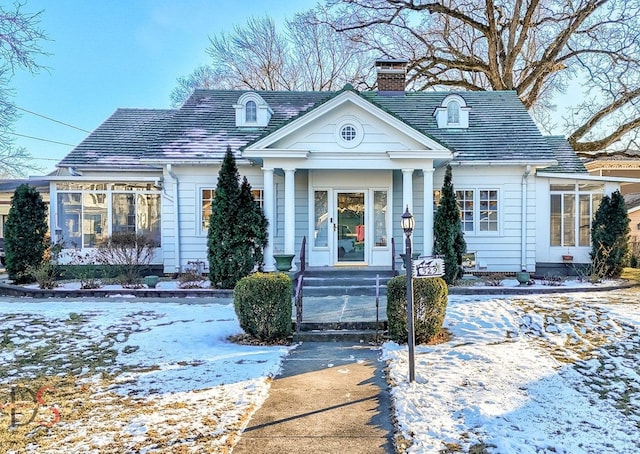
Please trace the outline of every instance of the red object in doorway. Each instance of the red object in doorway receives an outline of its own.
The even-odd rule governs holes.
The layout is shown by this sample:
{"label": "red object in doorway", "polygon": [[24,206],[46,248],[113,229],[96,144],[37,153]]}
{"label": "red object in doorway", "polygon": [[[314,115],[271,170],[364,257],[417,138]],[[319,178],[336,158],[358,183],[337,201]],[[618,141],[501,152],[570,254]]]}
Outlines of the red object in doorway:
{"label": "red object in doorway", "polygon": [[357,225],[355,228],[356,241],[359,242],[360,242],[364,241],[365,233],[365,226],[363,225]]}

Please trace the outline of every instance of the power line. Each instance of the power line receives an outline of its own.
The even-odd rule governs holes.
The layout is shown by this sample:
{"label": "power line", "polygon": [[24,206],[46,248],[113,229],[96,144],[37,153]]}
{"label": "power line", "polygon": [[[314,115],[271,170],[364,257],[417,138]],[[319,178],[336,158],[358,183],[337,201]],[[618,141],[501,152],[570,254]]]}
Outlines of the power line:
{"label": "power line", "polygon": [[14,104],[6,102],[7,101],[2,101],[4,104],[12,106],[12,107],[31,114],[48,120],[86,133],[91,133],[91,131],[78,127],[62,121],[57,120],[53,118],[40,114],[18,106]]}
{"label": "power line", "polygon": [[25,135],[13,132],[8,133],[17,136],[31,139],[61,145],[73,147],[77,146],[76,145],[60,142],[42,138],[35,137],[33,136]]}

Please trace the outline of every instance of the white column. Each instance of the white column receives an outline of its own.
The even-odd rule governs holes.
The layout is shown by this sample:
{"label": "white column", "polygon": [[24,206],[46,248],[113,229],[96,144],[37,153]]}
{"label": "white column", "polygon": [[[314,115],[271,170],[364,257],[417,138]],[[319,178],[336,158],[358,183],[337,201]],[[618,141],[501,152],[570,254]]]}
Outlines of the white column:
{"label": "white column", "polygon": [[264,185],[263,192],[263,211],[268,222],[267,231],[267,235],[268,243],[264,250],[264,263],[265,261],[264,271],[275,271],[273,256],[275,239],[274,234],[275,228],[274,223],[275,219],[274,196],[274,168],[263,168],[263,181]]}
{"label": "white column", "polygon": [[414,169],[402,169],[403,179],[403,203],[401,215],[405,210],[408,206],[409,211],[413,214],[413,181],[412,177]]}
{"label": "white column", "polygon": [[423,185],[424,197],[424,254],[428,256],[433,255],[433,240],[434,242],[433,225],[434,221],[433,216],[433,180],[434,168],[429,168],[427,169],[423,169],[424,181]]}
{"label": "white column", "polygon": [[284,248],[286,254],[295,254],[295,178],[295,169],[283,169],[285,173],[285,195],[284,218]]}

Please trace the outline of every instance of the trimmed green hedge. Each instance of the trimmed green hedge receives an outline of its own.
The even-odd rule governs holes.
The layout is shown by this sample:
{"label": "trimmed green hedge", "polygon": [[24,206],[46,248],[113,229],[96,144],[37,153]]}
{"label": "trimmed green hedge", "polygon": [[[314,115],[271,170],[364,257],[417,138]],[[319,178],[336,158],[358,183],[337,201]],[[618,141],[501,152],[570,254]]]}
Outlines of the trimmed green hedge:
{"label": "trimmed green hedge", "polygon": [[[58,278],[68,280],[82,278],[109,279],[115,279],[122,275],[123,271],[122,266],[118,265],[86,264],[78,265],[67,264],[63,265],[57,265],[58,270]],[[164,273],[162,265],[136,265],[141,276],[151,275],[150,274],[162,276]]]}
{"label": "trimmed green hedge", "polygon": [[261,340],[268,341],[288,338],[292,333],[292,282],[289,276],[283,273],[256,273],[239,280],[234,289],[234,306],[241,328],[248,334]]}
{"label": "trimmed green hedge", "polygon": [[[438,334],[442,328],[448,302],[448,288],[446,282],[441,278],[413,279],[413,301],[415,340],[417,345],[428,342]],[[408,339],[407,318],[407,294],[406,287],[407,283],[405,274],[391,279],[387,285],[387,314],[389,335],[392,340],[401,343],[406,343]]]}

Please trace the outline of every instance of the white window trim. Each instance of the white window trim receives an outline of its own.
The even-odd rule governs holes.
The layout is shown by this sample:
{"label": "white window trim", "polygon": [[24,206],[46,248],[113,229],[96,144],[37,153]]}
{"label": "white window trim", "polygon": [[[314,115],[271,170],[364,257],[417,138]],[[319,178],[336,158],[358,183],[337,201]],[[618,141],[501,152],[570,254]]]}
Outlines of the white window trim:
{"label": "white window trim", "polygon": [[[250,100],[247,100],[244,107],[245,107],[245,124],[253,124],[257,123],[258,119],[257,111],[258,111],[256,102],[252,99],[248,99]],[[249,119],[249,106],[252,105],[254,110],[253,114],[254,118],[253,119]]]}
{"label": "white window trim", "polygon": [[[106,183],[106,189],[65,189],[55,188],[55,199],[50,204],[54,203],[55,209],[54,216],[57,224],[53,226],[55,231],[61,227],[57,225],[58,213],[58,205],[57,196],[60,194],[80,194],[80,198],[81,208],[79,224],[80,228],[80,237],[81,245],[77,245],[83,250],[96,249],[84,246],[84,235],[82,228],[84,220],[85,210],[84,198],[85,194],[105,194],[106,210],[107,221],[106,226],[107,230],[106,235],[109,236],[113,235],[113,194],[131,194],[136,195],[140,194],[155,195],[159,195],[161,204],[160,211],[160,219],[162,219],[162,190],[139,189],[131,190],[118,189],[114,188],[115,185],[126,184],[126,182],[117,182],[113,183]],[[136,210],[136,221],[138,216],[137,205],[137,197],[135,198]],[[142,183],[144,182],[129,182],[133,184]],[[66,249],[74,248],[69,244]]]}
{"label": "white window trim", "polygon": [[[267,126],[273,113],[273,111],[260,95],[254,92],[247,92],[240,96],[236,104],[233,105],[236,117],[236,126],[241,127],[254,128]],[[255,102],[256,106],[256,121],[247,121],[246,114],[246,106],[249,101]]]}
{"label": "white window trim", "polygon": [[[334,133],[334,137],[336,141],[341,147],[349,149],[357,147],[363,141],[364,135],[364,129],[360,121],[356,117],[352,116],[347,116],[340,119],[336,125]],[[345,140],[342,136],[342,129],[347,126],[351,126],[355,129],[356,135],[353,140]]]}
{"label": "white window trim", "polygon": [[[552,190],[550,187],[549,196],[549,247],[555,250],[561,249],[566,252],[567,248],[576,249],[586,249],[590,250],[592,248],[591,239],[591,226],[589,229],[589,245],[580,245],[580,216],[579,205],[580,195],[590,195],[590,207],[593,207],[593,196],[596,195],[604,196],[605,193],[604,188],[596,190],[580,190],[579,183],[567,183],[567,185],[573,184],[574,190]],[[574,220],[574,235],[575,245],[564,245],[564,238],[563,220],[564,212],[564,195],[569,194],[574,195],[575,211]],[[561,208],[560,245],[551,245],[553,234],[551,230],[551,195],[560,195]],[[591,214],[592,222],[597,208],[597,207]]]}
{"label": "white window trim", "polygon": [[[206,227],[204,226],[203,209],[203,191],[208,190],[216,191],[216,187],[208,186],[201,186],[197,189],[198,193],[197,197],[198,199],[198,213],[196,221],[197,223],[196,229],[200,231],[200,236],[208,236],[208,223]],[[261,197],[258,201],[262,209],[264,206],[264,191],[263,187],[257,187],[251,186],[252,191],[261,191]]]}
{"label": "white window trim", "polygon": [[[503,219],[504,203],[502,199],[502,190],[498,187],[475,187],[471,188],[457,187],[453,189],[457,192],[473,191],[473,230],[469,231],[463,231],[463,235],[480,237],[485,236],[489,237],[502,236],[503,234]],[[497,191],[497,230],[480,230],[480,191]],[[457,202],[461,201],[456,197]]]}
{"label": "white window trim", "polygon": [[199,233],[200,236],[208,236],[208,223],[206,227],[204,225],[205,220],[203,214],[203,192],[206,190],[210,190],[215,191],[216,187],[210,186],[199,186],[197,195],[198,205],[198,213],[196,221],[197,225],[196,229]]}
{"label": "white window trim", "polygon": [[[455,94],[451,94],[444,98],[440,106],[436,108],[433,114],[436,118],[438,128],[442,129],[451,128],[465,129],[469,127],[469,114],[471,107],[467,106],[465,99],[461,95]],[[458,122],[454,123],[450,123],[448,117],[448,106],[452,103],[457,103],[459,107],[459,111]]]}

